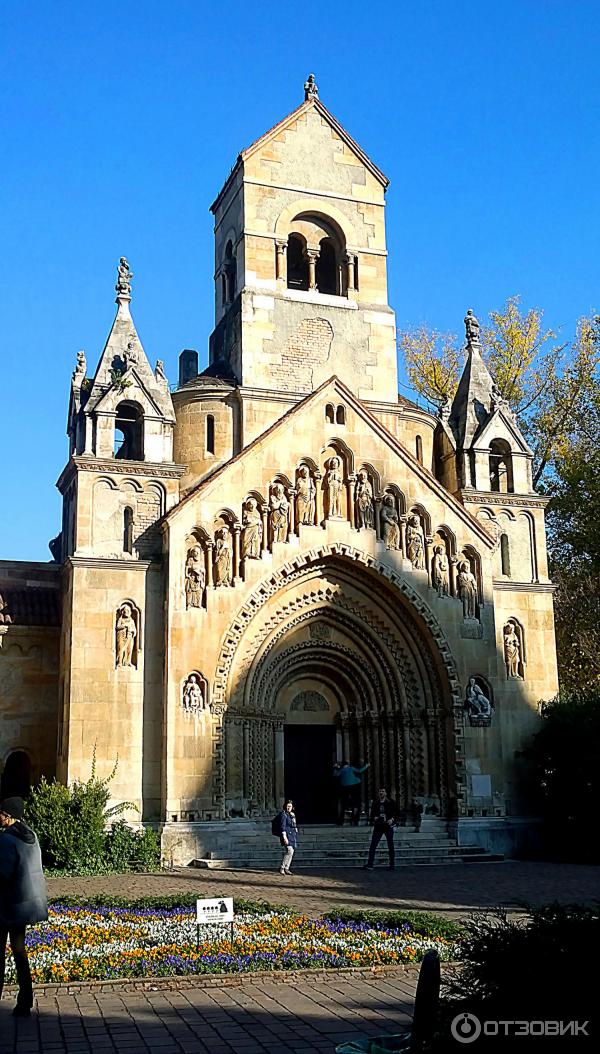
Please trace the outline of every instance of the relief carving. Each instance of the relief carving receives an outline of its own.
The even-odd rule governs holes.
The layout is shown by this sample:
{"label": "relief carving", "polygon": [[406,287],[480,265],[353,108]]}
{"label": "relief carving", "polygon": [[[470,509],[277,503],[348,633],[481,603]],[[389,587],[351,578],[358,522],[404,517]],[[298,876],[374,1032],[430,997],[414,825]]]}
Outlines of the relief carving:
{"label": "relief carving", "polygon": [[190,674],[183,687],[182,700],[183,710],[187,713],[196,713],[205,708],[205,702],[201,685],[196,674]]}
{"label": "relief carving", "polygon": [[137,667],[138,649],[138,613],[131,603],[125,602],[117,609],[116,628],[115,632],[116,640],[116,667]]}
{"label": "relief carving", "polygon": [[320,692],[308,690],[300,693],[294,697],[290,706],[290,711],[321,712],[325,712],[330,710],[329,702]]}
{"label": "relief carving", "polygon": [[442,545],[436,545],[433,550],[432,573],[432,582],[433,586],[437,591],[439,597],[445,596],[449,596],[449,569],[448,558]]}
{"label": "relief carving", "polygon": [[339,457],[335,456],[330,459],[328,470],[325,477],[325,487],[327,495],[327,514],[328,518],[342,518],[342,507],[343,477],[341,469],[341,462]]}
{"label": "relief carving", "polygon": [[202,607],[204,594],[205,582],[205,572],[204,555],[200,546],[193,546],[188,550],[186,559],[185,572],[185,587],[186,609]]}
{"label": "relief carving", "polygon": [[277,483],[273,485],[270,498],[270,523],[272,542],[286,542],[288,533],[289,511],[289,502],[285,494],[283,484]]}
{"label": "relief carving", "polygon": [[407,543],[407,554],[410,561],[415,569],[424,570],[425,566],[424,543],[423,533],[419,517],[413,512],[408,518],[406,531]]}
{"label": "relief carving", "polygon": [[467,685],[464,708],[468,715],[472,725],[490,725],[493,709],[492,703],[479,684],[474,676],[471,676]]}
{"label": "relief carving", "polygon": [[381,528],[383,540],[387,550],[400,550],[400,537],[399,518],[393,495],[387,493],[383,498],[380,515]]}
{"label": "relief carving", "polygon": [[361,470],[358,474],[355,491],[356,526],[358,529],[363,528],[374,528],[374,503],[373,490],[366,471]]}
{"label": "relief carving", "polygon": [[253,498],[249,498],[245,503],[243,512],[242,521],[243,526],[241,555],[243,559],[260,559],[260,553],[263,530],[261,513],[258,507],[257,501]]}
{"label": "relief carving", "polygon": [[230,586],[232,583],[232,551],[231,536],[227,527],[222,527],[217,531],[215,536],[214,559],[214,581],[215,587],[224,586]]}
{"label": "relief carving", "polygon": [[477,619],[477,583],[474,575],[471,570],[470,566],[465,560],[458,565],[457,587],[459,596],[462,602],[464,619]]}
{"label": "relief carving", "polygon": [[310,473],[308,466],[302,465],[298,470],[296,486],[297,495],[296,498],[296,522],[300,525],[310,525],[314,524],[315,514],[315,502],[316,490],[315,485]]}

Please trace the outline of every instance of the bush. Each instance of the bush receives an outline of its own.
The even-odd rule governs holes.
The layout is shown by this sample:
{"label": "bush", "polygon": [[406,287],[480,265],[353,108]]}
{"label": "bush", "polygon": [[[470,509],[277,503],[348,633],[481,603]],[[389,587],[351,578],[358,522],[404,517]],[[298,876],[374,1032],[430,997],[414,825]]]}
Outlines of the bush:
{"label": "bush", "polygon": [[[465,924],[465,938],[460,945],[458,966],[450,970],[445,986],[436,1038],[429,1050],[443,1052],[462,1049],[450,1039],[450,1023],[458,1014],[472,1013],[482,1021],[590,1021],[589,1033],[599,1039],[593,1023],[597,999],[597,972],[593,965],[600,934],[600,914],[597,909],[574,905],[551,904],[531,911],[527,917],[514,920],[499,911],[477,915]],[[514,1043],[514,1033],[505,1038],[482,1036],[471,1045],[474,1052],[483,1049],[514,1051],[519,1044]],[[538,1050],[538,1044],[534,1037],[527,1037],[526,1048]],[[587,1048],[582,1036],[578,1036],[573,1049]],[[549,1038],[542,1036],[538,1043],[546,1050]]]}
{"label": "bush", "polygon": [[124,802],[109,808],[110,784],[116,772],[116,765],[109,777],[100,780],[96,775],[96,765],[94,756],[90,778],[85,782],[75,781],[69,786],[42,778],[26,803],[25,821],[35,830],[40,843],[44,866],[51,870],[82,874],[98,874],[113,870],[126,871],[154,870],[158,867],[160,856],[159,840],[156,834],[151,830],[135,831],[119,819],[108,831],[109,821],[134,805]]}

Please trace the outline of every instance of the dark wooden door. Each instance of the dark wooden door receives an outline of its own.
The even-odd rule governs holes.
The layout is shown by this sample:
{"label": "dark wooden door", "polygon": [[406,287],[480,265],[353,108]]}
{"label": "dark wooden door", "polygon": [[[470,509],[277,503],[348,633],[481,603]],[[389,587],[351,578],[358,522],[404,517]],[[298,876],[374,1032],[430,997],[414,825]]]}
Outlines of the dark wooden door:
{"label": "dark wooden door", "polygon": [[335,730],[333,726],[315,725],[291,725],[284,728],[284,780],[285,796],[293,800],[299,824],[326,824],[335,822],[335,789],[332,775],[335,758]]}

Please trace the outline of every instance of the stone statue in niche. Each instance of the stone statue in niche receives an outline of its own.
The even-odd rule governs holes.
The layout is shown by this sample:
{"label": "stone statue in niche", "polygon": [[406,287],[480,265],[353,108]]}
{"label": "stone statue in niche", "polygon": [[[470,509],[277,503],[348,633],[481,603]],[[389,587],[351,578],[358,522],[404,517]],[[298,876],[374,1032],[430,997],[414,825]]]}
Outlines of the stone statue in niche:
{"label": "stone statue in niche", "polygon": [[128,262],[125,257],[121,257],[118,267],[117,282],[115,289],[120,296],[131,296],[131,281],[133,277],[133,273],[130,271]]}
{"label": "stone statue in niche", "polygon": [[263,531],[261,514],[257,502],[254,498],[250,498],[245,502],[242,519],[243,530],[242,539],[242,547],[241,554],[243,559],[259,559]]}
{"label": "stone statue in niche", "polygon": [[479,343],[479,332],[480,328],[478,319],[474,315],[472,309],[468,309],[464,322],[466,333],[466,339],[468,344],[475,343]]}
{"label": "stone statue in niche", "polygon": [[383,498],[380,515],[381,527],[383,540],[387,550],[400,550],[400,537],[399,518],[394,499],[391,494],[386,494]]}
{"label": "stone statue in niche", "polygon": [[516,678],[520,676],[519,670],[521,655],[521,644],[513,623],[509,622],[504,626],[503,635],[505,661],[507,669],[507,676],[510,678]]}
{"label": "stone statue in niche", "polygon": [[491,718],[492,710],[492,706],[490,701],[482,689],[477,683],[475,677],[470,677],[466,691],[465,708],[470,718]]}
{"label": "stone statue in niche", "polygon": [[193,546],[188,550],[186,559],[185,572],[185,586],[186,608],[199,608],[202,606],[205,583],[205,573],[204,556],[200,546]]}
{"label": "stone statue in niche", "polygon": [[471,570],[470,566],[465,560],[458,565],[457,587],[459,596],[462,602],[464,619],[477,619],[477,583],[474,575]]}
{"label": "stone statue in niche", "polygon": [[1,593],[0,594],[0,624],[8,625],[12,623],[12,619],[8,611],[7,605]]}
{"label": "stone statue in niche", "polygon": [[224,586],[228,586],[232,584],[232,556],[231,537],[228,528],[222,527],[216,533],[215,539],[214,576],[215,587]]}
{"label": "stone statue in niche", "polygon": [[116,624],[116,667],[131,667],[135,665],[134,652],[137,634],[137,626],[133,614],[132,606],[128,603],[124,603],[118,610]]}
{"label": "stone statue in niche", "polygon": [[358,474],[355,490],[356,524],[356,528],[374,528],[374,505],[373,490],[366,471],[361,470]]}
{"label": "stone statue in niche", "polygon": [[164,385],[168,385],[168,383],[164,368],[164,364],[163,360],[157,359],[155,370],[155,378],[157,382]]}
{"label": "stone statue in niche", "polygon": [[204,708],[204,701],[202,689],[195,674],[191,674],[184,685],[182,703],[184,711],[191,713],[197,712]]}
{"label": "stone statue in niche", "polygon": [[315,499],[316,491],[314,482],[311,476],[308,466],[302,465],[298,471],[296,487],[297,494],[296,499],[296,520],[298,524],[311,525],[314,523],[315,513]]}
{"label": "stone statue in niche", "polygon": [[437,592],[440,597],[449,595],[449,567],[447,555],[442,545],[436,545],[433,550],[432,571],[432,583]]}
{"label": "stone statue in niche", "polygon": [[407,540],[407,555],[414,568],[421,570],[425,569],[424,543],[423,534],[419,517],[413,513],[408,517],[406,534]]}
{"label": "stone statue in niche", "polygon": [[271,534],[273,542],[287,542],[289,514],[289,502],[285,494],[283,484],[277,483],[273,485],[270,498],[270,520]]}
{"label": "stone statue in niche", "polygon": [[342,518],[342,502],[343,480],[341,469],[341,462],[339,457],[335,456],[329,460],[329,467],[325,479],[325,484],[328,500],[328,518]]}

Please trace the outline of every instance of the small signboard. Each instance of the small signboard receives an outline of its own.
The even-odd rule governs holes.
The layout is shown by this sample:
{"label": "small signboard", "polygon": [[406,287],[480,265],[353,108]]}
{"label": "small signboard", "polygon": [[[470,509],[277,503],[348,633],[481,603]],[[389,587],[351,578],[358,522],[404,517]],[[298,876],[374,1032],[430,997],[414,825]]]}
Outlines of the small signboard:
{"label": "small signboard", "polygon": [[202,899],[197,899],[196,904],[196,908],[197,916],[196,920],[198,925],[206,924],[223,923],[233,924],[234,920],[234,915],[233,898],[226,898]]}

